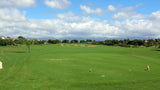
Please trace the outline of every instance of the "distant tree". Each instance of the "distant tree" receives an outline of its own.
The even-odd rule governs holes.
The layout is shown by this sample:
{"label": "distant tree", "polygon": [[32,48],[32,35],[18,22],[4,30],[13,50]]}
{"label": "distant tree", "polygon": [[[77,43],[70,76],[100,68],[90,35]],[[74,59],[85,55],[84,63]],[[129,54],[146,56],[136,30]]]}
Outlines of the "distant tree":
{"label": "distant tree", "polygon": [[148,41],[147,39],[146,46],[146,47],[150,47],[154,45],[154,40],[153,39],[149,39]]}
{"label": "distant tree", "polygon": [[144,45],[145,45],[145,41],[143,40],[137,40],[137,42],[139,46]]}
{"label": "distant tree", "polygon": [[127,43],[131,40],[127,39],[124,39],[123,41],[123,45],[127,45]]}
{"label": "distant tree", "polygon": [[119,40],[118,44],[119,42],[119,44],[123,44],[123,40]]}
{"label": "distant tree", "polygon": [[118,40],[113,39],[112,41],[113,45],[117,45],[119,43]]}
{"label": "distant tree", "polygon": [[159,49],[160,47],[160,39],[158,39],[159,48],[158,46]]}
{"label": "distant tree", "polygon": [[154,43],[155,45],[155,49],[159,44],[159,40],[157,39],[156,38]]}
{"label": "distant tree", "polygon": [[93,44],[98,45],[104,45],[106,43],[103,41],[93,41],[92,45]]}
{"label": "distant tree", "polygon": [[16,44],[18,44],[18,39],[14,39],[16,40],[12,41]]}
{"label": "distant tree", "polygon": [[54,39],[54,44],[62,43],[61,42],[61,41],[57,39],[55,41]]}
{"label": "distant tree", "polygon": [[113,45],[115,44],[111,41],[113,40],[105,40],[105,44],[108,45]]}
{"label": "distant tree", "polygon": [[130,47],[130,46],[132,42],[132,41],[128,39],[123,39],[125,40],[119,40],[117,45],[123,47]]}
{"label": "distant tree", "polygon": [[19,36],[17,40],[15,40],[15,43],[18,44],[23,44],[23,46],[26,42],[28,40],[23,37],[23,36]]}
{"label": "distant tree", "polygon": [[18,39],[26,39],[22,36],[18,36]]}
{"label": "distant tree", "polygon": [[94,40],[93,39],[92,44],[96,44],[96,40]]}
{"label": "distant tree", "polygon": [[129,45],[140,46],[145,44],[144,40],[140,40],[137,39],[133,40],[129,40],[127,44]]}
{"label": "distant tree", "polygon": [[39,41],[36,39],[32,39],[31,42],[33,45],[39,45]]}
{"label": "distant tree", "polygon": [[104,41],[97,41],[97,44],[104,45]]}
{"label": "distant tree", "polygon": [[87,39],[86,42],[92,42],[92,40],[91,39]]}
{"label": "distant tree", "polygon": [[80,43],[85,43],[87,41],[84,40],[80,40]]}
{"label": "distant tree", "polygon": [[45,40],[40,40],[39,43],[40,45],[45,44],[47,44],[47,41]]}
{"label": "distant tree", "polygon": [[136,43],[132,40],[130,40],[130,42],[129,40],[127,44],[130,45],[134,45]]}
{"label": "distant tree", "polygon": [[78,43],[78,40],[71,40],[70,44],[71,43]]}
{"label": "distant tree", "polygon": [[53,40],[49,39],[48,42],[48,43],[52,43],[53,45]]}
{"label": "distant tree", "polygon": [[63,43],[69,43],[69,40],[66,40],[66,39],[61,42]]}
{"label": "distant tree", "polygon": [[58,40],[53,40],[49,39],[48,42],[49,43],[56,44],[61,43],[61,41],[57,39]]}
{"label": "distant tree", "polygon": [[14,45],[14,41],[10,39],[8,39],[8,45]]}

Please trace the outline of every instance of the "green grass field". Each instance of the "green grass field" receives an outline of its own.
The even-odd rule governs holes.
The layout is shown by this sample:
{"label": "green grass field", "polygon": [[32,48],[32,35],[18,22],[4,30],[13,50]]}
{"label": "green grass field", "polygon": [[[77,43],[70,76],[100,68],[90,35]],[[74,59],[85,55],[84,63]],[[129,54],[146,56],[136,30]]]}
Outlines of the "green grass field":
{"label": "green grass field", "polygon": [[[27,47],[23,46],[14,46],[0,47],[0,59],[3,63],[3,68],[0,72],[0,90],[160,90],[160,51],[153,48],[129,48],[115,47],[101,46],[91,47],[73,46],[47,45],[40,46],[31,46],[31,53],[27,53]],[[147,68],[147,65],[150,65],[150,71],[146,71],[143,69]],[[93,70],[90,73],[89,70],[91,69]]]}

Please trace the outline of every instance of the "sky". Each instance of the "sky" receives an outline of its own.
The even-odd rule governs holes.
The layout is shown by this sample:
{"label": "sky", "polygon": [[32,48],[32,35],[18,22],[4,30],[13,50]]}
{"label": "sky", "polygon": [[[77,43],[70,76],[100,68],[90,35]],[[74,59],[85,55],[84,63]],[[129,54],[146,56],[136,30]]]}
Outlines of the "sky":
{"label": "sky", "polygon": [[59,40],[67,39],[71,40],[72,39],[79,39],[77,40],[86,39],[100,40],[113,39],[153,39],[160,38],[160,5],[159,7],[160,0],[103,0],[0,0],[0,36],[4,36],[15,37],[22,36],[26,38],[43,39],[61,39]]}

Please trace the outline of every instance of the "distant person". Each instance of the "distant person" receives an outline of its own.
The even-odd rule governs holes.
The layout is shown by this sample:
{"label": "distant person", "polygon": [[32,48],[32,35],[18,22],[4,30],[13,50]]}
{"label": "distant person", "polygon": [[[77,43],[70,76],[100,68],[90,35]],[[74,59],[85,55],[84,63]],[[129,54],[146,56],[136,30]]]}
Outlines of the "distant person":
{"label": "distant person", "polygon": [[90,69],[89,72],[92,72],[92,69]]}
{"label": "distant person", "polygon": [[147,67],[148,72],[150,69],[149,64]]}
{"label": "distant person", "polygon": [[0,69],[3,69],[1,60],[0,63]]}

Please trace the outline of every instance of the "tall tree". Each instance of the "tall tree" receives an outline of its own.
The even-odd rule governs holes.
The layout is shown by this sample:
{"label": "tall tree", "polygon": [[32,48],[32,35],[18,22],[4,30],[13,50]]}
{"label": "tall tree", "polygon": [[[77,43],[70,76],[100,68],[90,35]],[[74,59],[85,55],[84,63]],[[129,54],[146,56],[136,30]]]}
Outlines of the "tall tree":
{"label": "tall tree", "polygon": [[159,44],[159,40],[157,39],[155,39],[155,44],[154,42],[155,45],[155,49]]}
{"label": "tall tree", "polygon": [[159,49],[160,47],[160,39],[158,39]]}
{"label": "tall tree", "polygon": [[28,39],[26,42],[27,49],[28,47],[28,51],[30,54],[31,51],[31,47],[30,49],[31,43],[30,39],[29,41]]}

